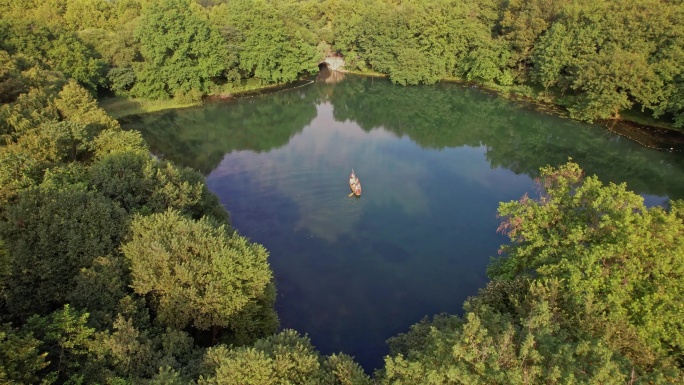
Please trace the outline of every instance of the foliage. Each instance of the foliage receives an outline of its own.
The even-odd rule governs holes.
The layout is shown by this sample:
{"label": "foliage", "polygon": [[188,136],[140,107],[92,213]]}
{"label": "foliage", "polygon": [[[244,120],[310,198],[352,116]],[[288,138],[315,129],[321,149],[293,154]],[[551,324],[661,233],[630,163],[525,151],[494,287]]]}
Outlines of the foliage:
{"label": "foliage", "polygon": [[120,310],[119,305],[121,300],[129,294],[128,287],[130,283],[127,269],[124,258],[120,255],[116,254],[111,256],[104,256],[95,258],[90,266],[82,268],[74,278],[74,289],[69,293],[68,302],[79,309],[90,309],[89,325],[95,326],[99,329],[105,329],[113,324],[115,316]]}
{"label": "foliage", "polygon": [[136,68],[137,81],[131,91],[133,95],[155,98],[166,98],[170,95],[189,92],[194,89],[206,92],[211,83],[211,78],[219,76],[225,68],[223,53],[227,49],[221,37],[187,0],[160,0],[149,4],[144,10],[135,35],[141,45],[140,51],[145,61]]}
{"label": "foliage", "polygon": [[41,353],[39,349],[40,342],[29,333],[20,333],[12,328],[10,324],[0,324],[0,380],[3,384],[14,385],[33,383],[49,384],[49,381],[41,381],[38,373],[48,366],[46,359],[47,353]]}
{"label": "foliage", "polygon": [[38,88],[31,88],[28,93],[20,94],[14,102],[0,106],[0,134],[3,138],[3,145],[11,143],[16,140],[26,132],[39,126],[40,124],[56,120],[60,117],[54,102],[54,92],[48,89]]}
{"label": "foliage", "polygon": [[11,257],[11,275],[7,285],[7,305],[13,315],[24,317],[37,313],[44,314],[63,304],[74,287],[74,280],[80,269],[90,267],[96,257],[109,255],[118,247],[126,225],[126,214],[113,202],[98,194],[76,190],[42,191],[35,189],[21,193],[17,202],[5,208],[5,219],[0,225],[0,234]]}
{"label": "foliage", "polygon": [[[289,330],[257,341],[277,330],[276,291],[265,250],[229,229],[227,215],[198,172],[153,158],[139,131],[125,131],[96,104],[95,91],[196,102],[205,94],[249,84],[290,82],[314,72],[325,55],[342,54],[350,68],[383,72],[399,85],[430,84],[451,76],[486,84],[540,86],[566,106],[573,117],[586,120],[618,117],[622,111],[636,107],[684,125],[683,2],[611,0],[588,2],[534,0],[342,1],[208,0],[33,0],[0,2],[0,310],[4,324],[0,325],[0,383],[180,384],[281,383],[369,384],[370,380],[348,355],[319,356],[308,339]],[[669,208],[648,208],[623,186],[602,185],[596,177],[584,178],[577,165],[569,164],[557,170],[546,168],[541,172],[541,198],[501,204],[502,227],[512,239],[491,269],[493,280],[479,295],[466,302],[464,317],[442,315],[390,340],[391,355],[375,381],[386,383],[683,383],[682,234],[683,202],[672,202]],[[347,94],[336,94],[335,118],[357,118],[366,130],[378,126],[379,116],[390,115],[386,128],[434,149],[455,143],[487,147],[487,156],[496,166],[510,162],[503,154],[516,150],[515,171],[535,173],[536,163],[523,153],[554,150],[545,138],[529,143],[510,133],[511,120],[494,122],[481,142],[465,130],[450,130],[439,140],[429,127],[447,111],[469,109],[484,116],[504,105],[486,101],[466,107],[457,100],[393,95],[390,102],[375,99],[374,87],[362,85]],[[299,129],[316,114],[312,102],[294,95],[244,121],[228,122],[230,136],[219,130],[209,149],[186,139],[186,155],[205,172],[230,147],[267,150]],[[270,132],[258,148],[243,136],[246,127],[271,126],[274,119],[292,122],[281,132]],[[407,113],[426,117],[415,127],[405,127]],[[198,131],[189,121],[187,137],[193,140]],[[392,104],[394,113],[377,108],[381,103]],[[201,347],[220,341],[224,343],[207,350]],[[154,149],[167,142],[154,138]]]}
{"label": "foliage", "polygon": [[102,80],[102,62],[94,56],[92,51],[72,33],[60,30],[59,28],[42,25],[37,26],[22,19],[16,20],[0,19],[0,34],[3,38],[0,48],[11,54],[22,53],[30,65],[37,65],[61,72],[77,81],[91,90],[95,90]]}
{"label": "foliage", "polygon": [[27,86],[21,76],[21,65],[18,58],[12,56],[7,52],[3,50],[0,50],[0,103],[6,103],[13,102],[22,93],[28,91]]}
{"label": "foliage", "polygon": [[669,211],[660,207],[646,208],[641,197],[626,190],[624,185],[602,185],[596,177],[584,178],[577,164],[570,163],[557,169],[543,168],[540,183],[542,194],[539,200],[524,198],[519,202],[503,203],[498,211],[504,218],[501,229],[508,234],[513,242],[502,249],[508,255],[492,267],[493,278],[508,278],[533,272],[535,278],[540,280],[554,278],[561,280],[563,304],[570,322],[593,335],[605,337],[610,345],[635,361],[647,366],[668,356],[682,362],[684,338],[681,332],[682,309],[672,300],[684,295],[682,280],[684,261],[684,245],[681,240],[683,229],[681,203],[673,204]]}
{"label": "foliage", "polygon": [[313,347],[309,339],[301,336],[293,330],[285,330],[278,334],[255,342],[253,347],[246,347],[229,350],[224,344],[208,349],[203,362],[203,374],[198,381],[199,385],[276,384],[318,384],[322,383],[334,385],[361,385],[370,384],[370,380],[362,371],[358,365],[353,363],[348,356],[334,355],[323,359]]}
{"label": "foliage", "polygon": [[47,356],[50,361],[50,366],[45,370],[52,373],[48,376],[55,376],[60,384],[65,381],[76,382],[83,381],[83,376],[78,372],[88,358],[89,346],[93,343],[95,330],[87,326],[88,313],[72,309],[68,304],[61,309],[45,317],[32,316],[25,327],[30,330],[43,341],[43,348],[48,352]]}
{"label": "foliage", "polygon": [[[666,5],[657,0],[638,2],[616,0],[597,2],[580,6],[566,6],[558,14],[558,20],[551,27],[548,33],[540,38],[532,59],[535,64],[535,77],[546,87],[557,85],[562,92],[573,90],[575,94],[567,96],[567,104],[572,117],[587,120],[599,118],[619,117],[620,111],[630,109],[636,102],[658,115],[667,108],[662,89],[674,90],[671,74],[674,69],[672,59],[674,53],[672,44],[682,41],[681,30],[672,26],[673,17],[683,11],[682,5]],[[653,12],[654,7],[662,7],[662,11]]]}
{"label": "foliage", "polygon": [[[536,298],[528,302],[518,303],[518,312],[512,314],[498,311],[486,305],[467,307],[467,312],[463,319],[437,318],[435,324],[425,323],[412,329],[407,339],[412,340],[411,333],[421,333],[417,338],[418,344],[405,356],[401,354],[386,358],[385,373],[381,383],[392,384],[411,384],[415,383],[434,384],[452,383],[469,384],[527,384],[531,383],[568,384],[596,383],[621,384],[626,382],[631,368],[599,341],[590,339],[576,340],[571,333],[558,325],[555,320],[560,310],[542,298]],[[532,291],[530,297],[540,295]]]}
{"label": "foliage", "polygon": [[282,83],[296,81],[301,74],[316,72],[318,64],[322,59],[316,48],[317,42],[307,41],[305,32],[298,28],[296,24],[288,25],[283,21],[282,11],[272,5],[270,1],[258,0],[239,0],[228,3],[224,13],[228,14],[228,19],[221,22],[221,28],[225,31],[234,31],[232,35],[239,34],[233,38],[238,47],[239,68],[249,77],[254,77],[266,83]]}
{"label": "foliage", "polygon": [[93,163],[89,173],[89,181],[92,188],[119,204],[130,213],[140,212],[145,213],[161,213],[172,207],[184,214],[196,219],[206,216],[210,216],[221,223],[228,223],[228,216],[214,195],[207,188],[201,175],[188,168],[179,168],[170,163],[159,161],[142,152],[131,152],[113,153],[105,156]]}
{"label": "foliage", "polygon": [[72,80],[63,87],[55,100],[55,104],[63,120],[84,124],[98,131],[109,129],[115,130],[120,128],[119,123],[115,120],[108,116],[104,110],[98,106],[96,100],[87,91]]}
{"label": "foliage", "polygon": [[[529,72],[532,68],[531,57],[539,38],[553,25],[557,26],[563,24],[553,24],[562,8],[567,5],[569,1],[529,0],[512,0],[506,2],[500,23],[503,37],[509,43],[510,51],[510,63],[517,76],[516,77],[519,82],[529,81]],[[553,59],[554,55],[549,55],[545,58]],[[534,62],[535,69],[539,63]],[[540,52],[546,52],[546,49],[541,49]]]}
{"label": "foliage", "polygon": [[149,150],[140,132],[136,131],[108,130],[104,130],[97,135],[93,140],[94,156],[97,159],[101,159],[111,154],[128,153],[148,154]]}
{"label": "foliage", "polygon": [[272,278],[267,262],[267,254],[261,245],[247,243],[246,239],[228,231],[225,225],[217,226],[207,217],[196,221],[182,217],[176,210],[137,218],[131,224],[132,240],[121,247],[131,264],[132,287],[136,293],[149,296],[153,301],[159,321],[166,325],[180,329],[190,325],[201,330],[222,328],[229,325],[230,319],[263,294]]}

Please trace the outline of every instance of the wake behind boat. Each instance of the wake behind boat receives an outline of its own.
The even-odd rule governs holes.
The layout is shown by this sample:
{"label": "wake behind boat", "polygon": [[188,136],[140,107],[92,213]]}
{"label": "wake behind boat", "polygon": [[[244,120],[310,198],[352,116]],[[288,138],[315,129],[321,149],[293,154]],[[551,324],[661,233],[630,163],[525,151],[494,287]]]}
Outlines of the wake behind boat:
{"label": "wake behind boat", "polygon": [[350,175],[349,184],[353,195],[360,196],[362,191],[361,186],[360,180],[357,178],[353,170],[353,168]]}

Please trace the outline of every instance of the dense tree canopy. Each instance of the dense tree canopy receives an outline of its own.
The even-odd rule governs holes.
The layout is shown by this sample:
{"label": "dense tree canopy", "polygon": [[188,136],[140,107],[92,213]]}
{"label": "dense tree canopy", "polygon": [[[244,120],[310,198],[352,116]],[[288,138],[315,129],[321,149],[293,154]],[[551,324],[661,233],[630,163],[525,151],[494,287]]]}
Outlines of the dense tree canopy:
{"label": "dense tree canopy", "polygon": [[227,49],[226,43],[192,4],[189,0],[164,0],[151,3],[143,9],[135,36],[140,43],[140,51],[144,59],[143,63],[136,63],[136,83],[132,90],[133,94],[154,98],[163,98],[193,91],[206,93],[211,83],[211,78],[219,76],[226,69],[224,56]]}
{"label": "dense tree canopy", "polygon": [[[267,261],[267,253],[262,246],[248,243],[246,239],[236,234],[230,234],[225,225],[217,226],[208,217],[195,221],[183,217],[176,211],[168,211],[164,213],[137,218],[131,226],[132,240],[122,246],[123,253],[131,263],[132,287],[136,293],[151,296],[158,318],[163,324],[181,329],[189,325],[201,330],[226,327],[230,324],[230,319],[241,312],[252,301],[264,296],[272,277]],[[274,327],[266,333],[275,331]]]}
{"label": "dense tree canopy", "polygon": [[[572,116],[586,120],[617,116],[633,107],[684,125],[684,4],[680,1],[650,0],[553,1],[543,0],[420,1],[368,0],[116,0],[0,1],[0,382],[11,384],[191,384],[368,384],[372,381],[348,355],[320,356],[308,339],[292,331],[276,333],[275,286],[264,247],[245,240],[229,225],[227,212],[208,190],[200,172],[154,158],[139,132],[125,131],[97,105],[94,95],[105,93],[190,100],[250,83],[264,84],[290,82],[315,71],[325,55],[342,54],[352,70],[382,72],[401,85],[430,84],[448,76],[500,87],[513,87],[564,104]],[[667,208],[646,208],[641,198],[620,185],[604,185],[595,177],[586,177],[575,163],[558,168],[541,170],[539,197],[501,204],[502,229],[511,239],[491,266],[489,285],[466,303],[464,317],[442,315],[420,323],[390,341],[391,353],[373,381],[386,384],[684,383],[684,309],[684,202],[671,202]],[[334,113],[342,120],[354,116],[367,130],[375,126],[377,114],[392,114],[387,129],[412,135],[421,145],[439,147],[429,123],[444,116],[434,103],[393,96],[396,113],[375,109],[372,88],[359,87],[356,94],[342,95]],[[251,119],[268,125],[271,119],[314,118],[312,105],[283,98],[276,111],[264,110]],[[403,115],[420,110],[427,118],[421,127],[403,128]],[[441,136],[454,143],[480,144],[456,130]],[[271,133],[274,144],[291,135],[292,130]],[[244,126],[236,125],[233,146],[245,145],[239,136]],[[480,103],[477,112],[486,115],[497,103]],[[207,152],[200,169],[217,160],[214,152]],[[533,166],[522,159],[517,166],[529,172]],[[501,141],[516,139],[493,132]],[[487,153],[496,164],[497,151]],[[446,103],[457,110],[458,100]]]}
{"label": "dense tree canopy", "polygon": [[326,54],[343,55],[348,69],[381,72],[398,84],[431,84],[449,76],[497,87],[506,87],[566,106],[572,117],[584,120],[619,117],[622,112],[637,108],[681,126],[683,122],[684,64],[682,51],[684,32],[678,23],[684,16],[684,3],[661,0],[606,0],[587,2],[535,0],[483,0],[396,1],[384,0],[325,1],[221,0],[137,0],[115,1],[52,0],[46,2],[2,3],[0,9],[5,17],[0,20],[0,81],[3,98],[13,99],[50,71],[66,75],[91,90],[106,89],[120,95],[196,100],[205,94],[234,89],[253,80],[260,84],[291,82],[315,71]]}

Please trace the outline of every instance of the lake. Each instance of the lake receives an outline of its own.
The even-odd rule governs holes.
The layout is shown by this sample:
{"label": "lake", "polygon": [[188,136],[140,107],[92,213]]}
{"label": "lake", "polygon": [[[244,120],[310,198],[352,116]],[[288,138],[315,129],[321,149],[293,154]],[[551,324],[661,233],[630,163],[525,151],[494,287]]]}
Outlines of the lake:
{"label": "lake", "polygon": [[[126,118],[124,128],[140,130],[156,155],[204,172],[208,185],[230,212],[233,226],[242,234],[268,248],[278,290],[276,306],[283,328],[292,328],[308,336],[323,355],[342,351],[353,356],[368,372],[382,365],[383,356],[389,352],[384,340],[406,330],[424,316],[444,312],[461,315],[463,302],[487,284],[486,267],[507,239],[498,232],[497,204],[537,193],[534,179],[542,166],[564,164],[570,157],[589,174],[597,174],[603,182],[626,183],[629,189],[643,195],[648,205],[666,204],[667,200],[684,198],[684,155],[645,148],[600,126],[581,123],[542,113],[475,88],[443,83],[432,86],[401,87],[390,84],[387,80],[352,76],[323,76],[301,87],[233,101]],[[360,198],[349,196],[348,177],[352,167],[361,181],[364,191]]]}

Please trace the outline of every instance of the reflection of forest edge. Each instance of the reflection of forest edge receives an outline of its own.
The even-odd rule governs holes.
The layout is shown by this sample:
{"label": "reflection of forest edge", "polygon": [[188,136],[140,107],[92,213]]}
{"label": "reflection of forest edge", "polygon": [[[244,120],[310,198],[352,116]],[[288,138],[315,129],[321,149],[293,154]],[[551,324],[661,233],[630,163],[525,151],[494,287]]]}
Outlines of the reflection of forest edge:
{"label": "reflection of forest edge", "polygon": [[528,107],[475,89],[445,82],[432,86],[395,87],[386,80],[347,75],[344,81],[334,85],[319,82],[308,86],[282,92],[224,103],[215,103],[201,107],[155,113],[123,119],[126,128],[140,130],[156,154],[207,173],[214,169],[226,153],[236,150],[268,151],[283,146],[316,117],[316,105],[325,102],[332,103],[334,121],[353,121],[366,131],[381,127],[400,136],[407,136],[425,149],[457,148],[463,146],[486,146],[488,160],[492,167],[501,167],[536,177],[541,166],[563,164],[570,156],[590,174],[598,174],[604,181],[627,182],[628,188],[640,193],[678,198],[684,196],[684,190],[674,182],[680,178],[682,156],[640,147],[601,128],[534,111],[534,106]]}

